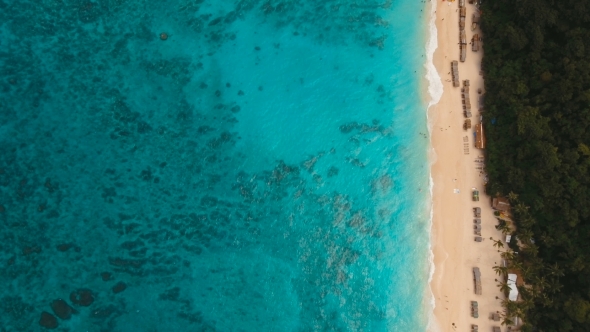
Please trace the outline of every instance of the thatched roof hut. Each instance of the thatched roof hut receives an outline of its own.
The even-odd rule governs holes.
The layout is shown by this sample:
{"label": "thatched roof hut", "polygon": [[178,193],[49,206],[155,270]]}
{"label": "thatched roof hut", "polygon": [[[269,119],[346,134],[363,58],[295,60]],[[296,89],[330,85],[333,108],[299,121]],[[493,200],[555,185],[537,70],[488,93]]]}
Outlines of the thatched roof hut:
{"label": "thatched roof hut", "polygon": [[510,204],[508,199],[504,197],[497,197],[492,199],[492,208],[496,209],[494,210],[505,211],[509,211],[510,209]]}
{"label": "thatched roof hut", "polygon": [[485,138],[484,134],[483,125],[484,124],[480,123],[475,126],[475,147],[481,149],[485,149]]}
{"label": "thatched roof hut", "polygon": [[479,35],[477,34],[475,34],[472,39],[472,51],[477,52],[479,49]]}

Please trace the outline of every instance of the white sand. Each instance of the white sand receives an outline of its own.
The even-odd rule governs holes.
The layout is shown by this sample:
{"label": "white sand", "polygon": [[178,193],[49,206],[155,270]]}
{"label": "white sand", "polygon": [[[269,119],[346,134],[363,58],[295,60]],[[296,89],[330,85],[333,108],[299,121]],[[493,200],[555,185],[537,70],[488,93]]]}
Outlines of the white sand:
{"label": "white sand", "polygon": [[[502,238],[502,234],[494,228],[497,222],[492,210],[490,197],[484,194],[484,181],[475,159],[485,154],[474,147],[473,128],[466,131],[462,129],[463,119],[460,87],[453,87],[450,73],[452,60],[459,60],[459,22],[458,1],[450,3],[438,0],[437,7],[438,48],[434,55],[434,62],[444,86],[444,92],[438,104],[430,108],[429,117],[432,128],[432,143],[436,156],[432,166],[433,190],[433,217],[432,236],[435,270],[431,283],[435,304],[435,321],[429,330],[436,331],[470,331],[471,324],[477,324],[480,331],[491,331],[493,326],[500,326],[500,322],[495,322],[489,319],[490,312],[502,311],[501,300],[504,296],[498,289],[496,279],[500,280],[491,267],[501,264],[501,258],[497,248],[493,247],[490,236],[496,239]],[[461,82],[466,79],[470,80],[470,96],[472,108],[472,125],[479,123],[478,102],[478,88],[483,89],[483,78],[479,75],[482,53],[482,49],[474,53],[468,43],[467,57],[464,63],[459,62],[459,77]],[[482,208],[482,236],[484,240],[480,243],[474,242],[473,221],[473,207],[477,206]],[[474,5],[468,4],[466,0],[467,13],[466,18],[466,36],[469,44],[474,33],[481,33],[480,29],[471,32],[472,14],[476,9]],[[475,295],[472,268],[479,267],[482,275],[482,295]],[[471,318],[470,303],[473,299],[479,302],[479,319]],[[480,190],[480,202],[473,202],[470,189],[474,187]],[[468,137],[469,154],[464,154],[464,137]],[[454,189],[460,189],[460,194],[454,194]]]}

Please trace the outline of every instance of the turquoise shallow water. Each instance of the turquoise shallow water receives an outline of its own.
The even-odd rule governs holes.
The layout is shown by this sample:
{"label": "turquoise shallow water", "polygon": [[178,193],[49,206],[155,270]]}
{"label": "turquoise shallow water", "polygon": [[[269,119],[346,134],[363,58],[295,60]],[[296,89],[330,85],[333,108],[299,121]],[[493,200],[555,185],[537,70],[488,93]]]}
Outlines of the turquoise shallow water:
{"label": "turquoise shallow water", "polygon": [[0,324],[5,331],[43,331],[39,323],[42,312],[65,317],[44,319],[64,331],[419,331],[427,326],[425,295],[428,277],[429,192],[425,105],[422,94],[425,35],[424,4],[413,1],[169,1],[164,4],[119,0],[85,1],[0,1],[0,69],[2,73],[0,96],[0,253],[4,267],[0,279]]}

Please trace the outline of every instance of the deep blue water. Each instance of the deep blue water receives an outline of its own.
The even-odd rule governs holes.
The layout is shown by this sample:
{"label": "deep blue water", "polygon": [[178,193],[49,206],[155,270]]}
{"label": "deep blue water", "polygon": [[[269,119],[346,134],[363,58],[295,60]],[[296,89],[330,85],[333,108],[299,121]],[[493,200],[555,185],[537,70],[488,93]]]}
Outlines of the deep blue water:
{"label": "deep blue water", "polygon": [[[59,331],[424,331],[427,320],[425,297],[428,275],[429,193],[425,105],[423,91],[426,4],[412,0],[234,1],[177,0],[164,2],[120,0],[0,0],[0,255],[3,266],[0,281],[0,323],[1,331],[39,331],[42,311],[56,316],[51,303],[61,298],[74,310],[69,319],[56,318]],[[60,302],[63,316],[70,310]],[[45,314],[45,325],[54,320]]]}

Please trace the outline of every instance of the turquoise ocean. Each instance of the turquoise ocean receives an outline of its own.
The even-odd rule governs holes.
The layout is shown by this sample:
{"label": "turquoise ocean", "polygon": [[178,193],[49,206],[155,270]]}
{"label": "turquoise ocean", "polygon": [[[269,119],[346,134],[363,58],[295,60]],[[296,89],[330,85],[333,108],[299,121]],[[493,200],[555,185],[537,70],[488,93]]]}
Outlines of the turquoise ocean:
{"label": "turquoise ocean", "polygon": [[0,257],[3,271],[0,275],[0,331],[42,331],[49,327],[68,331],[425,331],[430,312],[430,207],[426,81],[427,3],[413,0],[172,0],[167,2],[130,0],[0,0]]}

